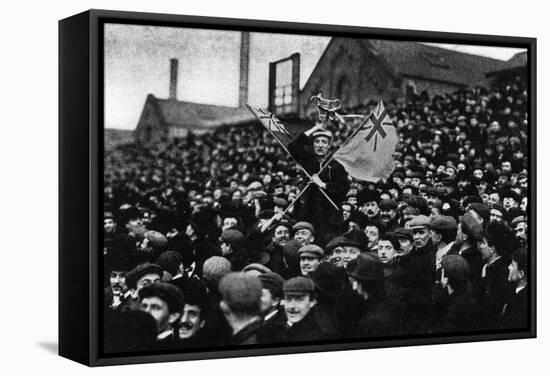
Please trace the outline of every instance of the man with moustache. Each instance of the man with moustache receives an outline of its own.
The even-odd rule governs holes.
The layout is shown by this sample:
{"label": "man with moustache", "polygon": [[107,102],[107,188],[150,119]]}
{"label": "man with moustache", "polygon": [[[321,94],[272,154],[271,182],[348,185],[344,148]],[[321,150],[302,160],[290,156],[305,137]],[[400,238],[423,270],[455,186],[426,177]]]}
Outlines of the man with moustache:
{"label": "man with moustache", "polygon": [[358,201],[358,211],[367,216],[368,220],[379,220],[379,215],[380,209],[378,205],[380,198],[378,193],[375,189],[366,188],[359,192],[357,197]]}
{"label": "man with moustache", "polygon": [[394,199],[386,199],[380,201],[379,205],[380,211],[380,219],[384,225],[384,232],[393,232],[399,227],[397,211],[398,206]]}
{"label": "man with moustache", "polygon": [[413,249],[407,254],[399,257],[391,280],[395,283],[399,295],[398,300],[402,307],[401,312],[408,316],[401,319],[404,324],[403,330],[407,333],[414,334],[426,333],[429,329],[430,322],[431,318],[429,310],[435,277],[435,248],[431,239],[429,230],[431,221],[429,217],[423,215],[419,215],[412,218],[407,224],[407,228],[412,231],[413,241]]}
{"label": "man with moustache", "polygon": [[196,279],[189,279],[183,287],[183,293],[185,298],[185,302],[182,311],[177,332],[178,343],[177,348],[186,348],[206,346],[209,345],[202,330],[206,323],[206,318],[208,315],[208,301],[206,295],[206,288],[200,280]]}
{"label": "man with moustache", "polygon": [[283,286],[283,291],[284,297],[283,301],[286,317],[286,321],[284,329],[284,342],[292,342],[313,341],[323,339],[323,332],[313,315],[312,308],[317,304],[314,284],[311,279],[301,276],[292,278],[285,282]]}

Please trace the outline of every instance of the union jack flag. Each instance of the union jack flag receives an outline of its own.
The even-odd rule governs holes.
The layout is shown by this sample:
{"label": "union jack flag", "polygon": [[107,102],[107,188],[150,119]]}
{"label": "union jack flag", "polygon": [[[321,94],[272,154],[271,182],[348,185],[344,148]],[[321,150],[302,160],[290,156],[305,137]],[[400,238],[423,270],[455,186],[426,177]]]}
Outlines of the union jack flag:
{"label": "union jack flag", "polygon": [[260,108],[256,108],[249,105],[246,105],[249,109],[260,121],[264,127],[286,147],[291,141],[292,137],[282,122],[270,112]]}

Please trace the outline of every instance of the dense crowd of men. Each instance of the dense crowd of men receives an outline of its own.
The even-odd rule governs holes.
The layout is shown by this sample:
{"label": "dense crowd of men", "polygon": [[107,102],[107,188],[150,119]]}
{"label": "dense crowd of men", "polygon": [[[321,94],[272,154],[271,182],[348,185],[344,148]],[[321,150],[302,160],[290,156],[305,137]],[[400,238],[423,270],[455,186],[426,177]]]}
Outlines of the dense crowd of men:
{"label": "dense crowd of men", "polygon": [[[424,93],[385,105],[399,133],[393,173],[385,182],[355,182],[335,160],[320,175],[316,175],[326,158],[362,121],[358,118],[347,123],[334,121],[326,127],[316,124],[294,139],[288,147],[296,160],[290,159],[260,124],[219,128],[213,133],[160,142],[152,146],[124,145],[105,152],[104,179],[104,351],[121,352],[156,350],[180,350],[249,344],[288,343],[338,339],[457,333],[525,328],[528,324],[528,154],[527,84],[518,79],[509,85],[487,89],[478,87],[430,97]],[[347,111],[367,115],[375,104],[369,103]],[[312,177],[310,181],[297,166],[297,160]],[[338,211],[330,205],[324,194],[338,204]],[[307,183],[309,188],[296,199]]]}

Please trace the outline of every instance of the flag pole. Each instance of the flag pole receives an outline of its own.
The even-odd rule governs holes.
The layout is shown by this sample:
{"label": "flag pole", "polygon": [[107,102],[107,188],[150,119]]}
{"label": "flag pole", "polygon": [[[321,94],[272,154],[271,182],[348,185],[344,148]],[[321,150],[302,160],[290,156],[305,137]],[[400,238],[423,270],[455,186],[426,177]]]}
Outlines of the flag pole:
{"label": "flag pole", "polygon": [[[270,133],[283,149],[291,158],[298,166],[307,177],[311,180],[312,176],[308,172],[293,156],[287,148],[273,133],[270,129],[263,124],[263,123],[254,112],[247,103],[247,106],[260,122],[269,133]],[[341,210],[321,187],[318,188],[325,197],[333,206],[337,211]],[[308,182],[307,188],[310,184]]]}
{"label": "flag pole", "polygon": [[302,190],[294,199],[283,212],[282,214],[285,215],[296,203],[301,196],[302,196],[312,183],[312,181],[309,181],[305,187]]}

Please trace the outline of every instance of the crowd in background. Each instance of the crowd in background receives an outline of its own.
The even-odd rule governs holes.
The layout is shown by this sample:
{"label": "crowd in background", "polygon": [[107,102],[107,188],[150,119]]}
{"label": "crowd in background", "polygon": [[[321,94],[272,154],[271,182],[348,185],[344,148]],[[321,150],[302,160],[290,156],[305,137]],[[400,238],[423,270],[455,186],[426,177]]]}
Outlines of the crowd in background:
{"label": "crowd in background", "polygon": [[[179,350],[260,343],[286,343],[325,340],[487,331],[527,327],[528,321],[528,149],[527,84],[519,79],[506,86],[490,88],[477,87],[431,97],[424,93],[384,104],[398,131],[399,141],[394,157],[395,169],[387,181],[361,182],[348,178],[337,201],[338,211],[312,213],[305,194],[294,201],[309,180],[261,124],[218,128],[215,132],[147,145],[126,144],[104,153],[104,239],[103,246],[105,351]],[[356,118],[347,122],[330,122],[333,150],[362,122]],[[342,113],[368,114],[377,103],[370,102]],[[324,230],[326,221],[337,228],[334,233]]]}

